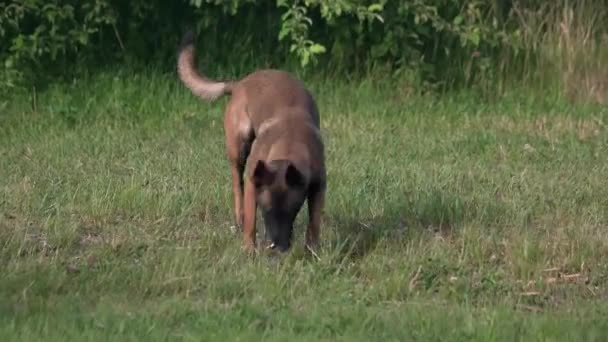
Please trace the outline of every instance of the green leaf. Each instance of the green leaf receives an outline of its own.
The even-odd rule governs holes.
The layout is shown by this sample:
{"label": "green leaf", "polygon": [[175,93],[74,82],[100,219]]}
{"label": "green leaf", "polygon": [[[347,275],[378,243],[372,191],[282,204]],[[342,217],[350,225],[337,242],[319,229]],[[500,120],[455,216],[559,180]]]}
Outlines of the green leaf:
{"label": "green leaf", "polygon": [[283,26],[280,30],[279,35],[279,39],[280,41],[284,39],[290,32],[290,29],[287,27]]}
{"label": "green leaf", "polygon": [[308,65],[310,60],[310,55],[305,49],[302,53],[302,58],[301,63],[302,67],[304,67]]}
{"label": "green leaf", "polygon": [[323,46],[317,43],[316,43],[309,47],[310,52],[314,54],[318,54],[326,52],[326,48]]}
{"label": "green leaf", "polygon": [[373,4],[368,7],[368,11],[372,12],[376,12],[384,10],[383,9],[383,5],[379,3],[375,4]]}

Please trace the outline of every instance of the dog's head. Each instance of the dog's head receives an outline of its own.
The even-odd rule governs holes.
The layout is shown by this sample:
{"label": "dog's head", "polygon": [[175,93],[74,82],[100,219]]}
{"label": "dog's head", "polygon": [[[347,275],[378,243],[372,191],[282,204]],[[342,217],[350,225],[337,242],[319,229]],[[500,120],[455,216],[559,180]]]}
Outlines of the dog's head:
{"label": "dog's head", "polygon": [[253,173],[253,179],[256,189],[256,193],[258,206],[261,210],[263,217],[267,234],[272,242],[272,247],[284,251],[290,248],[293,230],[294,221],[306,198],[307,193],[308,177],[290,161],[284,160],[278,160],[267,162],[259,160],[255,166]]}

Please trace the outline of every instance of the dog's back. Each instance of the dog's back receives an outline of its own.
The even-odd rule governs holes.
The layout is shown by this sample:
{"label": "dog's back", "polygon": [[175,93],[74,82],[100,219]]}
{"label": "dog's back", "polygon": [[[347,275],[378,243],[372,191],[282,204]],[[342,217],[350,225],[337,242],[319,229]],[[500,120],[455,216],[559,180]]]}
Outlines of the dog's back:
{"label": "dog's back", "polygon": [[[265,122],[266,118],[281,119],[300,119],[312,123],[315,127],[319,127],[319,116],[317,106],[312,96],[299,80],[294,77],[289,73],[278,70],[260,70],[249,75],[234,84],[233,89],[233,96],[236,98],[237,94],[246,99],[247,112],[253,122]],[[283,117],[287,115],[291,117]]]}

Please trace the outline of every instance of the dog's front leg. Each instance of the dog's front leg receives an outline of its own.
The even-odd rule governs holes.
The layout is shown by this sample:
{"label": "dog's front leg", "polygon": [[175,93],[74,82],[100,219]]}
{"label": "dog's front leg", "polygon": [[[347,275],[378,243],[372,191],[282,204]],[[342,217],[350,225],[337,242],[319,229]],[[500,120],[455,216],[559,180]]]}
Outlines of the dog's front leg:
{"label": "dog's front leg", "polygon": [[311,187],[308,197],[308,207],[309,221],[306,233],[306,247],[315,253],[318,247],[319,241],[321,218],[325,200],[325,195],[326,187],[324,183],[322,183]]}
{"label": "dog's front leg", "polygon": [[251,179],[247,177],[245,181],[244,188],[244,237],[243,246],[245,250],[250,251],[254,251],[256,242],[256,209],[257,211],[256,199],[255,186]]}

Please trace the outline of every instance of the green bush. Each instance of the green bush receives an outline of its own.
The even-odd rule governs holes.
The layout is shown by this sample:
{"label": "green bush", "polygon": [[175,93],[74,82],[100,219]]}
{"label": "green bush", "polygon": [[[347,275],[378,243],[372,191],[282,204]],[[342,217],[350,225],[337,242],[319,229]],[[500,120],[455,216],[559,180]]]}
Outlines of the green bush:
{"label": "green bush", "polygon": [[[429,85],[491,85],[504,76],[524,72],[525,68],[516,69],[512,65],[523,65],[538,58],[538,48],[539,32],[551,32],[551,25],[543,18],[548,13],[558,13],[563,9],[576,7],[603,8],[601,1],[586,0],[572,4],[566,0],[549,3],[543,1],[429,0],[397,1],[393,0],[281,0],[264,2],[249,0],[185,0],[174,2],[155,0],[50,0],[14,0],[0,4],[0,56],[4,62],[1,83],[4,88],[40,81],[45,76],[67,75],[80,68],[94,70],[93,66],[120,64],[131,66],[157,64],[168,71],[174,68],[175,51],[182,33],[189,27],[195,27],[199,34],[201,59],[209,64],[204,66],[209,73],[220,72],[238,74],[256,67],[288,65],[305,69],[322,69],[336,73],[364,72],[379,67],[398,76],[407,76],[411,81]],[[537,18],[535,25],[531,25],[530,17]]]}
{"label": "green bush", "polygon": [[90,42],[103,28],[114,25],[116,21],[116,14],[111,4],[104,0],[64,1],[19,0],[6,3],[0,3],[0,56],[4,62],[4,74],[2,80],[5,86],[14,86],[25,77],[32,77],[32,73],[51,66],[55,63],[75,58],[77,53],[85,48],[91,48]]}

